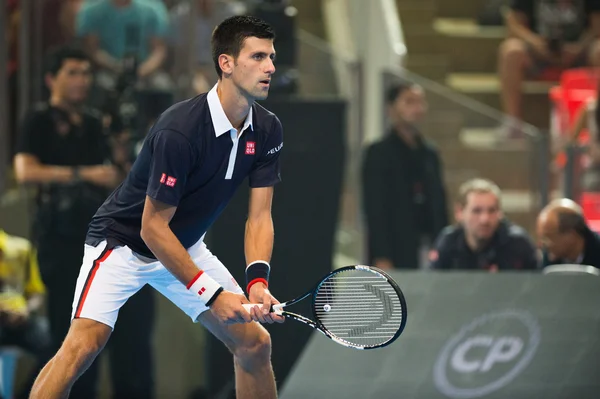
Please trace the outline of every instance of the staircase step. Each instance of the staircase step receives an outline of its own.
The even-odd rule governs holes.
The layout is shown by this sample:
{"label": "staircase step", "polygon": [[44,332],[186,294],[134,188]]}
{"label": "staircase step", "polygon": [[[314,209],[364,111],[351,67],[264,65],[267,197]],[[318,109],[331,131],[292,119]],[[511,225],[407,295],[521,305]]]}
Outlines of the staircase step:
{"label": "staircase step", "polygon": [[431,24],[434,20],[436,16],[436,5],[434,0],[423,0],[419,1],[413,0],[396,0],[396,4],[403,30],[406,29],[411,25],[420,24]]}
{"label": "staircase step", "polygon": [[444,147],[448,145],[460,145],[460,134],[464,126],[464,119],[461,113],[457,112],[440,111],[432,109],[421,125],[421,128],[424,135],[435,143],[439,147]]}
{"label": "staircase step", "polygon": [[430,25],[413,25],[404,30],[404,37],[408,56],[417,55],[435,55],[442,54],[443,50],[442,48],[443,44],[439,34],[434,31]]}
{"label": "staircase step", "polygon": [[474,20],[460,20],[439,18],[434,21],[433,30],[440,35],[440,39],[443,44],[442,49],[443,53],[447,55],[450,68],[455,72],[476,72],[480,71],[489,72],[496,71],[497,67],[497,55],[498,49],[505,36],[504,28],[479,27]]}
{"label": "staircase step", "polygon": [[449,69],[448,68],[449,65],[447,57],[442,55],[417,55],[409,54],[406,58],[405,68],[413,73],[438,82],[443,82],[445,79]]}
{"label": "staircase step", "polygon": [[484,6],[482,0],[462,0],[460,1],[436,0],[437,10],[437,15],[441,17],[458,18],[476,18]]}
{"label": "staircase step", "polygon": [[[470,96],[474,99],[494,108],[501,111],[500,90],[500,82],[496,74],[470,74],[456,73],[454,74],[449,74],[446,80],[447,85],[457,91]],[[523,83],[523,118],[526,122],[543,129],[549,128],[550,111],[551,105],[548,96],[548,91],[555,83],[551,82],[531,81]],[[478,115],[469,112],[468,117],[474,116],[476,120]],[[466,122],[471,126],[472,120]],[[489,121],[490,118],[483,118]],[[484,125],[488,126],[486,122]]]}
{"label": "staircase step", "polygon": [[433,30],[445,36],[458,37],[473,37],[495,39],[502,39],[506,37],[506,28],[502,26],[485,26],[479,25],[476,19],[470,18],[448,18],[438,17],[433,22]]}
{"label": "staircase step", "polygon": [[500,149],[480,150],[467,147],[457,148],[446,147],[441,149],[441,155],[443,164],[445,169],[468,169],[474,172],[475,176],[489,179],[493,181],[503,189],[508,190],[532,190],[532,183],[536,177],[535,171],[532,167],[531,154],[529,150],[522,149],[518,150],[510,149],[504,150]]}
{"label": "staircase step", "polygon": [[[500,93],[500,81],[498,77],[495,73],[453,73],[448,75],[446,82],[448,86],[464,93]],[[557,82],[535,81],[526,81],[523,85],[523,92],[527,94],[542,94],[547,96],[548,92]]]}

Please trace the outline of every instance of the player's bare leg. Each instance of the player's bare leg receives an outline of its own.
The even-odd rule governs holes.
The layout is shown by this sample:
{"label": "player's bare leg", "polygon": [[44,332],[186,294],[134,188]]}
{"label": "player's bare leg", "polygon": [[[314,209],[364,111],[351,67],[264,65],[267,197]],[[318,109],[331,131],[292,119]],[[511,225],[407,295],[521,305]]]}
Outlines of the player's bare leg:
{"label": "player's bare leg", "polygon": [[236,387],[236,399],[272,399],[277,398],[277,393],[274,375],[271,363],[271,342],[269,333],[257,322],[242,324],[224,325],[217,321],[209,310],[202,314],[199,319],[207,329],[227,346],[234,356]]}
{"label": "player's bare leg", "polygon": [[56,355],[47,363],[38,376],[31,391],[30,399],[57,399],[67,398],[71,388],[75,382],[89,367],[103,348],[108,340],[112,331],[110,327],[102,323],[93,320],[80,318],[73,320],[66,338]]}

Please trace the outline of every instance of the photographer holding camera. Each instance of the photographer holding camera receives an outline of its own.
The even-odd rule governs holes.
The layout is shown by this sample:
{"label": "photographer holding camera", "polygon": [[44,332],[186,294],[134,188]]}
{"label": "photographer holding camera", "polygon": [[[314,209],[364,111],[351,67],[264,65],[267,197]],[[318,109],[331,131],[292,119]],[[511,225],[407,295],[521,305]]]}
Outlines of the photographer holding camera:
{"label": "photographer holding camera", "polygon": [[[72,48],[61,48],[50,55],[44,80],[51,93],[47,103],[37,106],[26,115],[18,141],[14,165],[16,176],[20,183],[33,183],[38,185],[37,210],[34,220],[33,234],[38,253],[38,261],[42,278],[47,288],[48,310],[52,343],[56,352],[69,329],[73,296],[84,250],[84,243],[88,224],[97,209],[105,200],[109,193],[122,179],[122,174],[112,163],[112,154],[100,115],[84,107],[92,80],[91,63],[85,52]],[[144,288],[121,310],[134,314],[122,319],[135,321],[122,323],[111,341],[111,368],[115,393],[114,397],[132,398],[137,397],[151,397],[152,383],[151,339],[154,307],[152,292]],[[74,385],[70,398],[92,398],[96,397],[97,363]],[[131,355],[131,346],[136,347],[136,355]]]}
{"label": "photographer holding camera", "polygon": [[509,37],[499,46],[498,66],[501,83],[501,92],[504,111],[510,116],[512,121],[521,120],[521,84],[526,77],[539,77],[547,68],[560,69],[587,66],[600,66],[600,44],[598,40],[600,32],[600,2],[596,0],[512,0],[505,19]]}

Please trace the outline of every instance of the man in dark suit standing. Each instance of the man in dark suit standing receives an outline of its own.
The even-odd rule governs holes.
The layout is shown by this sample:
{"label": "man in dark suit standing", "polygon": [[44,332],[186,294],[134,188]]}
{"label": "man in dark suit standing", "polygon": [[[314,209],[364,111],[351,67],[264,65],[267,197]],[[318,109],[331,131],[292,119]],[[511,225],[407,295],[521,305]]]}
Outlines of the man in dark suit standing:
{"label": "man in dark suit standing", "polygon": [[418,268],[420,264],[420,254],[423,246],[435,239],[436,235],[447,223],[446,198],[438,152],[431,142],[424,138],[416,126],[417,122],[425,116],[427,107],[424,91],[421,87],[414,84],[399,84],[390,88],[386,94],[386,103],[388,115],[391,122],[391,128],[383,139],[373,144],[367,149],[363,167],[363,197],[368,233],[368,248],[370,264],[387,270],[395,268]]}

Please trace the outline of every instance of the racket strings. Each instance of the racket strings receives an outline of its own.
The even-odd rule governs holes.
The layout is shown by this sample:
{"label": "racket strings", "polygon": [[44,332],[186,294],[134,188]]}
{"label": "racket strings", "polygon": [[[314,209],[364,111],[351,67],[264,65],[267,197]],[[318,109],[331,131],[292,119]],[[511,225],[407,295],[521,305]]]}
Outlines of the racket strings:
{"label": "racket strings", "polygon": [[357,346],[367,347],[380,345],[392,339],[402,324],[403,316],[402,305],[396,291],[384,276],[371,271],[361,270],[348,270],[334,275],[322,283],[315,296],[315,313],[321,324],[331,333],[339,339]]}

